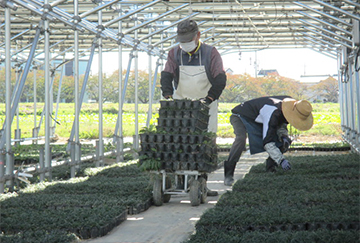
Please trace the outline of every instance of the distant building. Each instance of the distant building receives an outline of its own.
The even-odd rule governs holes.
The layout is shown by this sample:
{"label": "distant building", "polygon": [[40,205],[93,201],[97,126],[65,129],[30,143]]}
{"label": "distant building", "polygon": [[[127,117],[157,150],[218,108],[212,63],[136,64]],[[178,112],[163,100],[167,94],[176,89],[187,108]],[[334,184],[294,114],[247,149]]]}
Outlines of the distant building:
{"label": "distant building", "polygon": [[266,70],[262,69],[258,72],[258,77],[262,77],[266,76],[271,75],[279,76],[279,74],[277,70],[275,69],[270,69]]}
{"label": "distant building", "polygon": [[225,72],[228,74],[232,75],[233,74],[233,70],[231,68],[227,68]]}
{"label": "distant building", "polygon": [[[70,61],[64,64],[64,75],[67,76],[73,76],[74,72],[74,62],[72,61]],[[85,74],[86,69],[88,62],[88,60],[79,60],[79,75],[81,75]],[[54,59],[56,60],[52,60],[51,66],[56,67],[62,63],[63,63],[63,59]],[[39,67],[39,70],[44,70],[44,66],[43,65]],[[58,67],[57,70],[60,71],[62,67]],[[45,61],[42,59],[38,59],[43,61]]]}
{"label": "distant building", "polygon": [[[74,61],[69,61],[64,64],[64,75],[67,76],[73,76],[74,74]],[[79,62],[79,74],[80,76],[85,74],[88,63],[88,60],[84,60],[80,59]],[[61,72],[62,68],[60,65],[59,68],[58,65],[62,64],[64,60],[59,58],[57,59],[52,60],[51,65],[53,67],[58,67],[57,69],[58,72]],[[85,96],[84,94],[83,102],[88,102],[89,98],[89,96],[87,92],[85,90]],[[39,67],[39,70],[44,70],[44,66],[43,65]],[[65,100],[63,98],[61,102],[65,102]],[[43,61],[45,60],[43,59],[38,59]]]}
{"label": "distant building", "polygon": [[[332,75],[328,74],[326,75],[301,75],[300,78],[300,83],[306,85],[308,88],[314,85],[319,83],[320,81],[325,80],[330,77],[332,77],[336,79],[338,78],[338,75],[336,74]],[[308,91],[307,95],[310,97],[309,101],[314,102],[321,101],[325,101],[325,98],[321,96],[315,94],[311,89],[307,89]]]}
{"label": "distant building", "polygon": [[310,86],[318,83],[323,80],[328,79],[326,78],[332,77],[337,78],[338,75],[337,74],[333,74],[333,75],[328,74],[326,75],[301,75],[300,78],[300,83],[306,84]]}

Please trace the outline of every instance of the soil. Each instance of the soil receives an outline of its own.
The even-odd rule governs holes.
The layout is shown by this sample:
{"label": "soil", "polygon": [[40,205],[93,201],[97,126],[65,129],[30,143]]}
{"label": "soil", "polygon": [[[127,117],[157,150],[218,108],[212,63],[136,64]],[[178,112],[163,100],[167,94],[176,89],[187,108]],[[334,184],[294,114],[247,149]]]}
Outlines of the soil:
{"label": "soil", "polygon": [[[300,143],[305,143],[303,144],[312,143],[339,143],[343,141],[341,135],[337,136],[329,135],[302,135],[295,137],[295,138],[293,142]],[[68,138],[65,138],[56,136],[53,140],[52,142],[57,143],[63,144],[68,142]],[[93,140],[87,139],[81,139],[81,142],[90,142]]]}
{"label": "soil", "polygon": [[293,142],[300,143],[305,143],[303,144],[312,143],[339,143],[343,141],[341,135],[337,136],[323,135],[301,135],[297,137],[296,137]]}

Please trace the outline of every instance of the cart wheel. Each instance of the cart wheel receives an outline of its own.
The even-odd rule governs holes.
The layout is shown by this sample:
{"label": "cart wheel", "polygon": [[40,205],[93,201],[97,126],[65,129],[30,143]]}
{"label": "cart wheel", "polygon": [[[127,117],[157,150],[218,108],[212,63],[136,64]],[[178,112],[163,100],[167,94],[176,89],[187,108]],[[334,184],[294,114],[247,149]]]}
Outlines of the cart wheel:
{"label": "cart wheel", "polygon": [[[171,195],[172,194],[163,194],[163,201],[164,203],[168,203],[170,201]],[[168,189],[171,188],[171,179],[168,177],[166,177],[166,182],[165,186],[167,190]]]}
{"label": "cart wheel", "polygon": [[201,194],[200,187],[200,182],[197,180],[193,180],[190,185],[190,193],[189,191],[191,205],[194,206],[198,206],[200,203]]}
{"label": "cart wheel", "polygon": [[162,189],[162,179],[158,178],[154,181],[153,190],[153,197],[154,205],[157,206],[161,206],[163,204],[164,200],[164,195]]}
{"label": "cart wheel", "polygon": [[207,192],[206,179],[201,177],[198,179],[200,183],[200,193],[201,191],[200,203],[205,203],[207,198]]}

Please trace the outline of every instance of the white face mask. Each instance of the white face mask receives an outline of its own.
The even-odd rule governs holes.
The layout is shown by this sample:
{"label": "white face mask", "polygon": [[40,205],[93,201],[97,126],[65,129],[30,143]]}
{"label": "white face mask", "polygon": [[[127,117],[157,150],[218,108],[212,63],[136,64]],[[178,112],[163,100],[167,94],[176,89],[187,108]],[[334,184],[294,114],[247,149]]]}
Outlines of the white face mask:
{"label": "white face mask", "polygon": [[194,50],[196,47],[195,40],[185,43],[180,43],[181,49],[186,52],[190,52]]}

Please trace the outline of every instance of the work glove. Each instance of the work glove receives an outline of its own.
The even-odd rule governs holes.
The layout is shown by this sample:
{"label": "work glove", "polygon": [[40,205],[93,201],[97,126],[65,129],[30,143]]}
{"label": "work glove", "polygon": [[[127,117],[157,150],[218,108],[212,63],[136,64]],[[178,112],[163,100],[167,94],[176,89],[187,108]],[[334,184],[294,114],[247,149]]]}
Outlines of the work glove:
{"label": "work glove", "polygon": [[291,169],[291,166],[288,160],[287,159],[283,159],[280,163],[281,167],[282,165],[283,170],[287,171]]}
{"label": "work glove", "polygon": [[206,98],[202,98],[201,97],[200,102],[206,105],[208,105],[212,103],[212,100],[208,97],[204,97]]}
{"label": "work glove", "polygon": [[282,147],[283,145],[283,150],[282,152],[284,153],[288,151],[290,146],[292,142],[290,138],[286,136],[283,136],[282,139],[283,143]]}

